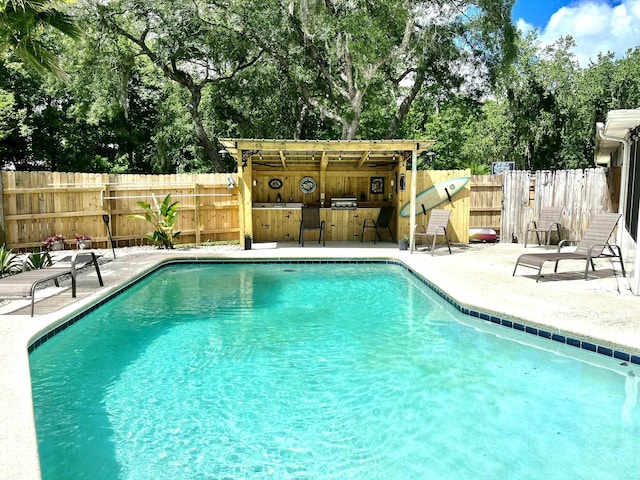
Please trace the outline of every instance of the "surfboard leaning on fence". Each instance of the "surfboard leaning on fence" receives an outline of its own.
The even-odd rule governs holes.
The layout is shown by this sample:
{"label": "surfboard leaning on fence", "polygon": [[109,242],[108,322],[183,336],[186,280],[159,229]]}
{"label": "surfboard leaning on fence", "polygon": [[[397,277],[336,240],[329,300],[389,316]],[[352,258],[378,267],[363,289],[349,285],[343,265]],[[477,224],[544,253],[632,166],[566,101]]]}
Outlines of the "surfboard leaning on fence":
{"label": "surfboard leaning on fence", "polygon": [[[425,214],[429,210],[434,208],[445,202],[452,202],[452,198],[457,194],[462,191],[465,185],[469,182],[471,177],[458,177],[438,183],[421,192],[416,196],[415,209],[416,215]],[[409,202],[403,206],[400,212],[400,217],[410,217],[411,207]]]}

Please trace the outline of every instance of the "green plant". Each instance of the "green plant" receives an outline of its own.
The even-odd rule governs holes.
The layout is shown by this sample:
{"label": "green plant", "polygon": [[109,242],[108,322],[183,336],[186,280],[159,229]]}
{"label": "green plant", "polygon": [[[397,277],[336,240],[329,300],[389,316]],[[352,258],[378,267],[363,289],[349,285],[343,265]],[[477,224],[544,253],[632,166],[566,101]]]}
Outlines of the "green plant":
{"label": "green plant", "polygon": [[43,243],[47,248],[51,248],[54,243],[60,242],[64,242],[64,236],[61,234],[56,234],[56,235],[46,238]]}
{"label": "green plant", "polygon": [[18,258],[11,249],[6,248],[3,244],[0,248],[0,277],[2,277],[20,272],[21,268],[20,262]]}
{"label": "green plant", "polygon": [[27,265],[29,269],[41,269],[52,265],[51,257],[48,252],[41,252],[37,251],[29,254],[28,260],[27,261]]}
{"label": "green plant", "polygon": [[153,208],[150,203],[142,201],[135,202],[146,211],[144,215],[137,214],[129,216],[132,218],[144,220],[152,224],[155,229],[154,233],[144,236],[153,242],[161,248],[173,249],[175,240],[181,232],[173,232],[177,222],[179,201],[171,203],[171,194],[168,194],[160,205],[155,196],[152,196],[153,202]]}

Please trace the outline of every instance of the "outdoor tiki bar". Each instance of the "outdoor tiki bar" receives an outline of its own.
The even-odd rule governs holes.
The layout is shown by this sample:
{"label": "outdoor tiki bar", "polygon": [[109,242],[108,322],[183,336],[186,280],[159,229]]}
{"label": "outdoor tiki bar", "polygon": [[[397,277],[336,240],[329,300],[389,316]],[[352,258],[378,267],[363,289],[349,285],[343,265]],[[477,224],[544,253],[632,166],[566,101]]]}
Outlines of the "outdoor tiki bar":
{"label": "outdoor tiki bar", "polygon": [[[426,152],[435,142],[431,140],[383,140],[379,141],[357,140],[303,140],[221,139],[224,151],[236,159],[238,166],[238,184],[240,231],[240,240],[250,236],[254,242],[299,241],[302,206],[320,207],[320,217],[325,223],[325,241],[374,241],[375,231],[366,228],[363,235],[363,224],[377,219],[383,207],[394,207],[390,233],[396,239],[410,234],[410,225],[416,222],[410,216],[400,217],[401,209],[411,201],[411,167],[421,153]],[[393,238],[382,238],[389,242]]]}

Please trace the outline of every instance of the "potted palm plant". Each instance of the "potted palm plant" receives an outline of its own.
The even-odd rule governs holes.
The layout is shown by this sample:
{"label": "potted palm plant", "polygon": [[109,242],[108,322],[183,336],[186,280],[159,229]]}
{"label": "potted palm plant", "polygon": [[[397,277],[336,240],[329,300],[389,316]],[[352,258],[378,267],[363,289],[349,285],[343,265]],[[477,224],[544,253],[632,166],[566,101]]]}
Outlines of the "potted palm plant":
{"label": "potted palm plant", "polygon": [[405,235],[406,236],[403,236],[398,240],[399,250],[408,250],[409,241],[409,237]]}

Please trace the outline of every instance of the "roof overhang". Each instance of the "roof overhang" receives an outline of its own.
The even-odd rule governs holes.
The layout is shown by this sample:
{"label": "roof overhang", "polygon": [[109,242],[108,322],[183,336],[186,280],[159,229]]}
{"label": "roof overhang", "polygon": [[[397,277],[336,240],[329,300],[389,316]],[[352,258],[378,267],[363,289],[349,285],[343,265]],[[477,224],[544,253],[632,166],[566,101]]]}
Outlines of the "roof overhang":
{"label": "roof overhang", "polygon": [[251,159],[252,170],[308,170],[331,171],[359,170],[369,168],[394,170],[398,163],[411,157],[413,152],[420,153],[428,150],[436,142],[432,140],[286,140],[260,139],[231,139],[219,139],[226,151],[237,160],[241,151],[244,162],[238,162],[239,166]]}
{"label": "roof overhang", "polygon": [[596,165],[609,165],[611,156],[620,146],[620,140],[628,140],[629,132],[634,128],[640,124],[640,109],[627,109],[623,110],[613,110],[608,112],[605,124],[597,124],[596,145],[596,152],[595,159]]}

